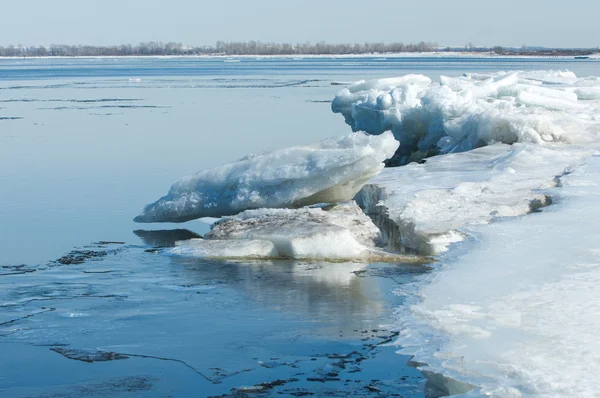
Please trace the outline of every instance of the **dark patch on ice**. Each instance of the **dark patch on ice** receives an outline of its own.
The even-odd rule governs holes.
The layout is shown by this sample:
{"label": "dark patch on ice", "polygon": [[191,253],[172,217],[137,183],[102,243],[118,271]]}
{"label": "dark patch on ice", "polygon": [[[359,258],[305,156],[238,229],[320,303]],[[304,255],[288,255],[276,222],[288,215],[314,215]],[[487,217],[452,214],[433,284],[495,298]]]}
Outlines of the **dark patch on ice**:
{"label": "dark patch on ice", "polygon": [[4,103],[21,102],[38,102],[43,101],[38,99],[23,98],[21,99],[10,99],[0,100],[0,103]]}
{"label": "dark patch on ice", "polygon": [[24,264],[20,264],[18,265],[4,265],[0,266],[0,276],[19,275],[29,273],[37,271],[36,270]]}
{"label": "dark patch on ice", "polygon": [[331,100],[307,100],[304,102],[313,103],[329,103],[327,104],[331,103]]}
{"label": "dark patch on ice", "polygon": [[0,115],[0,120],[19,120],[24,118],[22,117],[1,117]]}
{"label": "dark patch on ice", "polygon": [[115,113],[109,112],[107,113],[89,113],[89,115],[96,116],[110,116],[119,115],[123,115],[123,113]]}
{"label": "dark patch on ice", "polygon": [[316,394],[314,393],[309,391],[309,390],[301,388],[298,388],[294,389],[289,389],[281,391],[284,394],[286,394],[297,397],[312,396]]}
{"label": "dark patch on ice", "polygon": [[468,383],[462,382],[444,375],[424,369],[420,371],[426,376],[425,393],[426,397],[431,398],[437,398],[451,395],[460,395],[465,394],[475,389],[476,386]]}
{"label": "dark patch on ice", "polygon": [[232,89],[270,89],[275,88],[294,87],[298,86],[309,87],[308,84],[321,81],[317,79],[305,79],[307,80],[278,82],[261,84],[196,84],[187,87],[190,88],[209,88]]}
{"label": "dark patch on ice", "polygon": [[[123,98],[103,98],[99,99],[92,99],[74,100],[76,99],[68,100],[63,100],[68,102],[83,103],[89,103],[110,102],[133,102],[142,101],[142,99],[137,99],[133,98],[131,99]],[[62,100],[57,100],[60,101]]]}
{"label": "dark patch on ice", "polygon": [[300,367],[296,364],[298,363],[288,362],[284,362],[272,360],[273,361],[263,362],[259,362],[259,366],[269,369],[271,369],[280,367],[285,366],[293,368],[297,368]]}
{"label": "dark patch on ice", "polygon": [[60,102],[83,103],[94,103],[117,102],[134,102],[143,101],[143,99],[133,98],[111,98],[89,99],[45,99],[23,98],[16,99],[10,99],[0,100],[0,103],[4,103],[23,102],[27,103],[32,102]]}
{"label": "dark patch on ice", "polygon": [[529,202],[529,209],[530,213],[540,212],[542,211],[541,209],[550,205],[553,203],[552,198],[548,195],[543,195],[543,197],[541,198],[535,198]]}
{"label": "dark patch on ice", "polygon": [[168,106],[142,105],[102,105],[98,106],[64,106],[54,107],[38,108],[38,110],[79,110],[102,109],[147,109],[163,109],[172,108]]}
{"label": "dark patch on ice", "polygon": [[285,380],[283,379],[278,379],[273,381],[260,383],[255,385],[242,387],[235,387],[231,389],[231,394],[225,394],[218,396],[219,398],[234,397],[247,397],[255,395],[259,395],[261,396],[276,387],[282,386],[299,380],[295,378]]}
{"label": "dark patch on ice", "polygon": [[[572,174],[573,170],[569,168],[567,168],[560,174],[555,176],[553,180],[554,186],[557,187],[563,187],[563,178],[571,174]],[[598,155],[593,155],[596,156]]]}
{"label": "dark patch on ice", "polygon": [[328,381],[340,381],[341,379],[337,377],[333,377],[326,376],[322,377],[309,377],[305,379],[308,381],[313,382],[317,382],[324,383]]}
{"label": "dark patch on ice", "polygon": [[57,263],[64,265],[81,264],[89,260],[98,258],[106,256],[108,253],[105,251],[83,250],[74,250],[66,255],[56,260]]}
{"label": "dark patch on ice", "polygon": [[130,357],[118,353],[109,351],[91,350],[76,349],[63,347],[51,347],[50,350],[58,353],[69,359],[71,359],[89,363],[96,362],[100,362],[118,360],[127,359]]}
{"label": "dark patch on ice", "polygon": [[[81,264],[88,261],[98,260],[110,254],[116,254],[124,249],[125,249],[124,242],[118,241],[99,241],[87,246],[82,249],[75,249],[55,261],[51,262],[51,264],[57,264],[66,265]],[[118,245],[121,246],[114,249],[105,250],[107,245]]]}
{"label": "dark patch on ice", "polygon": [[172,230],[136,230],[132,232],[141,239],[146,245],[153,246],[154,248],[169,247],[174,247],[176,241],[188,240],[196,238],[202,238],[202,236],[186,229],[174,229]]}
{"label": "dark patch on ice", "polygon": [[105,274],[114,272],[114,270],[102,270],[100,271],[83,271],[83,273],[88,274]]}

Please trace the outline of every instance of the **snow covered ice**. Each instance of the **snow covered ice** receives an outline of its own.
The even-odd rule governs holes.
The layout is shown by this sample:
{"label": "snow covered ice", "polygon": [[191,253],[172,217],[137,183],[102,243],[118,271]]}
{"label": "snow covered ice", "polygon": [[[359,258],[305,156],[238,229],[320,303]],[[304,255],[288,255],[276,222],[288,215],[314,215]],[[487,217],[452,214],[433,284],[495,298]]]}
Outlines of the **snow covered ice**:
{"label": "snow covered ice", "polygon": [[167,195],[145,207],[143,213],[134,219],[138,222],[182,222],[203,217],[217,217],[236,214],[247,209],[298,207],[321,203],[338,203],[352,200],[363,184],[383,169],[383,161],[392,156],[399,145],[391,133],[374,136],[357,133],[326,140],[315,144],[269,151],[247,156],[235,162],[200,172],[192,176],[186,177],[174,184]]}
{"label": "snow covered ice", "polygon": [[466,152],[442,155],[430,158],[423,164],[412,163],[402,167],[385,169],[382,173],[371,180],[355,198],[368,214],[373,215],[389,247],[396,250],[407,250],[427,255],[435,255],[446,251],[449,245],[464,238],[463,226],[487,223],[498,217],[523,215],[549,204],[551,200],[547,189],[556,185],[556,178],[580,163],[585,156],[592,155],[590,150],[572,148],[567,150],[523,143],[511,145],[496,144]]}
{"label": "snow covered ice", "polygon": [[339,91],[332,103],[332,110],[342,114],[353,130],[377,134],[390,129],[401,144],[392,164],[405,164],[431,155],[464,151],[498,142],[506,143],[525,142],[539,144],[558,142],[582,144],[597,140],[598,130],[589,129],[591,125],[597,124],[600,116],[594,102],[600,98],[600,77],[579,78],[569,71],[536,72],[502,72],[487,74],[467,74],[457,77],[441,76],[439,82],[433,82],[423,75],[409,75],[402,77],[358,82]]}
{"label": "snow covered ice", "polygon": [[472,396],[518,397],[523,396],[558,397],[592,397],[598,394],[597,377],[594,371],[600,364],[600,346],[597,333],[600,328],[600,226],[600,156],[587,159],[586,164],[560,179],[561,188],[554,189],[558,202],[541,212],[523,217],[511,218],[485,226],[473,227],[469,232],[478,239],[469,243],[462,253],[442,259],[445,265],[440,272],[422,283],[418,293],[420,298],[404,309],[406,316],[401,317],[399,327],[402,331],[399,342],[405,347],[404,352],[416,355],[416,360],[428,364],[423,369],[450,376],[477,386]]}
{"label": "snow covered ice", "polygon": [[179,242],[175,248],[169,250],[168,254],[184,256],[214,258],[279,258],[313,260],[342,261],[399,261],[422,262],[422,259],[385,252],[377,248],[380,238],[380,231],[355,203],[346,203],[326,209],[321,208],[285,209],[270,209],[248,210],[235,216],[225,218],[212,226],[212,230],[202,238]]}
{"label": "snow covered ice", "polygon": [[[539,396],[547,397],[596,396],[598,387],[592,370],[600,366],[600,347],[597,343],[600,288],[600,239],[598,202],[600,193],[600,77],[581,78],[568,71],[506,72],[443,77],[436,84],[417,74],[397,78],[358,82],[338,92],[331,109],[342,114],[353,130],[379,134],[390,129],[401,144],[392,162],[406,166],[385,170],[364,186],[355,199],[374,219],[389,247],[440,256],[440,268],[400,294],[411,299],[398,310],[401,352],[412,356],[429,380],[430,393],[504,397]],[[427,158],[420,164],[410,162]]]}

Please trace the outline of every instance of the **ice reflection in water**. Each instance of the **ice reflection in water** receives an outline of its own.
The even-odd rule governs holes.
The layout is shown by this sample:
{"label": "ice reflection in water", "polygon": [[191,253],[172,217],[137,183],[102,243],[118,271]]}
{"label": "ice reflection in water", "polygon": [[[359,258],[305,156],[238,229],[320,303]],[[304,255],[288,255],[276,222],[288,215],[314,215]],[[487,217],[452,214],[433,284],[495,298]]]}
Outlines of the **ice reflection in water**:
{"label": "ice reflection in water", "polygon": [[[401,298],[391,294],[391,290],[413,280],[414,275],[427,271],[423,266],[392,264],[330,263],[287,261],[259,262],[226,262],[164,256],[147,250],[152,247],[172,245],[174,241],[198,235],[188,230],[136,231],[147,245],[92,245],[84,250],[109,250],[109,254],[78,264],[63,265],[52,263],[46,268],[27,273],[0,277],[0,336],[4,352],[12,361],[0,362],[0,387],[14,396],[39,394],[58,382],[64,385],[88,382],[91,370],[97,375],[98,368],[86,368],[48,348],[65,347],[76,352],[100,350],[133,356],[126,360],[106,363],[98,380],[113,377],[139,377],[143,367],[145,374],[168,374],[168,384],[153,388],[166,394],[173,392],[166,385],[177,385],[187,392],[199,388],[197,375],[179,361],[183,361],[211,379],[224,380],[222,385],[203,380],[202,391],[220,395],[236,385],[250,385],[268,380],[270,376],[259,362],[268,362],[275,357],[286,363],[299,363],[308,376],[313,375],[332,353],[350,353],[362,347],[362,338],[369,338],[373,344],[382,341],[373,330],[391,322],[390,316]],[[35,365],[44,376],[32,380],[23,369],[31,366],[30,355],[39,358]],[[277,377],[290,378],[299,369],[286,366],[277,369]],[[168,365],[142,356],[177,359]],[[63,369],[69,367],[69,372],[48,372],[49,368]],[[311,362],[313,356],[325,359]]]}

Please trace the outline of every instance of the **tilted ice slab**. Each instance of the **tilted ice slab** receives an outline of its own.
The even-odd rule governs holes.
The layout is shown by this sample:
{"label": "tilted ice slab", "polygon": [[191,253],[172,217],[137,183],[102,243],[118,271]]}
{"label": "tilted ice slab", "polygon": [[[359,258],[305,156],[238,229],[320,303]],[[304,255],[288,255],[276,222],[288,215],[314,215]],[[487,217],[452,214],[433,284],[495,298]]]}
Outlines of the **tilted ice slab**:
{"label": "tilted ice slab", "polygon": [[201,238],[195,238],[189,240],[181,241],[177,241],[175,247],[168,250],[168,254],[186,257],[211,258],[236,259],[267,259],[280,257],[275,245],[271,242],[266,240],[240,240],[236,241],[216,240],[205,240]]}
{"label": "tilted ice slab", "polygon": [[583,144],[597,140],[600,130],[600,77],[578,78],[574,73],[566,71],[534,71],[530,72],[502,72],[487,74],[467,74],[457,77],[440,76],[440,81],[434,83],[427,77],[420,75],[407,75],[402,77],[358,82],[338,92],[332,103],[332,110],[342,114],[353,130],[378,134],[390,129],[401,144],[391,164],[403,164],[437,154],[465,151],[498,142],[510,144],[517,142],[541,144],[556,142]]}
{"label": "tilted ice slab", "polygon": [[522,217],[510,218],[482,227],[474,227],[470,232],[476,237],[458,255],[451,253],[443,258],[443,269],[426,277],[418,287],[418,298],[397,313],[402,315],[398,326],[401,331],[398,343],[405,347],[402,352],[416,356],[414,360],[428,365],[419,366],[436,384],[442,394],[464,393],[466,385],[454,382],[450,378],[471,384],[477,388],[467,396],[520,397],[590,397],[599,395],[596,370],[600,365],[600,247],[600,159],[599,155],[586,159],[586,163],[560,179],[560,187],[551,190],[558,200],[541,212]]}
{"label": "tilted ice slab", "polygon": [[545,190],[556,185],[558,176],[565,174],[571,167],[579,164],[585,156],[589,156],[592,151],[559,144],[549,147],[527,144],[496,144],[467,152],[442,155],[430,158],[423,164],[412,163],[401,167],[386,169],[371,181],[357,194],[356,201],[375,221],[389,247],[396,250],[407,249],[421,254],[434,255],[446,251],[449,244],[462,240],[465,235],[464,226],[487,223],[498,217],[516,216],[535,211],[551,202]]}
{"label": "tilted ice slab", "polygon": [[203,217],[216,217],[235,214],[248,209],[298,207],[321,203],[338,203],[351,200],[367,180],[381,171],[384,166],[382,162],[393,155],[399,145],[391,133],[373,137],[359,132],[323,141],[315,144],[269,151],[244,157],[238,161],[200,172],[192,176],[186,177],[174,184],[167,195],[146,206],[141,214],[134,220],[138,222],[182,222]]}
{"label": "tilted ice slab", "polygon": [[202,239],[195,239],[179,242],[175,248],[170,250],[169,254],[209,258],[282,258],[339,261],[357,260],[404,261],[423,261],[416,258],[384,252],[376,247],[380,239],[379,230],[355,203],[347,203],[326,209],[318,208],[286,209],[268,209],[248,210],[237,215],[226,218],[214,224],[211,231]]}

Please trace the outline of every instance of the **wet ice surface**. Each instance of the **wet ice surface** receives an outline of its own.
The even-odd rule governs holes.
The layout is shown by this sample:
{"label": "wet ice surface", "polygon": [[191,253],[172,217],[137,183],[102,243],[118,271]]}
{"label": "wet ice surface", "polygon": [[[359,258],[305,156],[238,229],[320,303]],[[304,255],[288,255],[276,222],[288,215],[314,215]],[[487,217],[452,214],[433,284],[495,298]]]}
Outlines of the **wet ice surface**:
{"label": "wet ice surface", "polygon": [[[429,364],[422,367],[427,371],[438,373],[473,384],[477,388],[468,396],[521,397],[589,397],[598,395],[597,381],[592,369],[597,366],[600,355],[597,333],[599,326],[599,269],[600,259],[598,222],[600,218],[597,204],[600,191],[600,157],[596,154],[561,178],[559,187],[551,190],[556,203],[540,212],[521,217],[511,217],[486,226],[472,226],[468,232],[474,237],[464,244],[462,249],[442,258],[442,268],[437,275],[430,274],[418,289],[416,301],[399,312],[402,331],[399,340],[405,347],[405,351],[416,355],[417,360]],[[465,391],[463,386],[448,382],[437,387],[454,392]],[[425,345],[421,343],[425,338],[431,344]]]}
{"label": "wet ice surface", "polygon": [[303,262],[216,262],[164,256],[153,246],[184,235],[182,230],[173,233],[138,233],[149,244],[137,245],[105,242],[75,249],[68,254],[41,266],[3,267],[0,277],[0,343],[4,360],[0,361],[0,396],[96,396],[118,394],[157,396],[190,394],[215,395],[244,393],[339,395],[400,394],[404,396],[422,396],[422,376],[388,345],[397,334],[390,327],[392,311],[402,300],[390,293],[428,269],[419,265]]}

